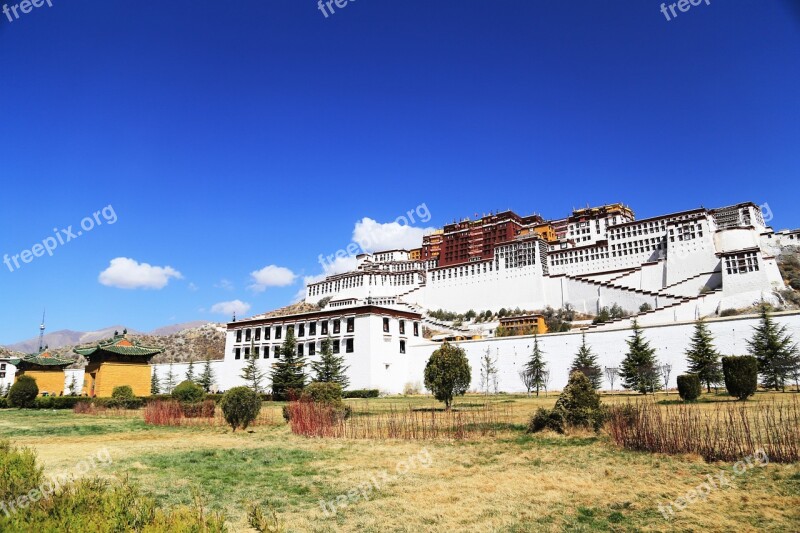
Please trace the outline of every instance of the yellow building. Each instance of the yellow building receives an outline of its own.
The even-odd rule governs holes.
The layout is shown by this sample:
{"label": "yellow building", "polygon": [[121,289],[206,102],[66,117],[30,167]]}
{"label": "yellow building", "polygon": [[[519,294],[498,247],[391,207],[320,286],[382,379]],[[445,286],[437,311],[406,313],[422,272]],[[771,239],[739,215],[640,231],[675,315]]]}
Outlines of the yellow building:
{"label": "yellow building", "polygon": [[128,338],[127,330],[121,335],[117,334],[113,337],[92,347],[82,348],[75,348],[75,352],[85,357],[88,362],[85,369],[84,386],[84,392],[91,397],[110,397],[115,386],[129,385],[136,396],[149,396],[151,389],[151,372],[150,361],[156,354],[163,352],[160,348],[142,346]]}
{"label": "yellow building", "polygon": [[37,354],[30,354],[16,361],[10,361],[17,367],[16,378],[25,375],[34,378],[38,387],[40,395],[63,395],[65,387],[65,374],[64,369],[75,361],[59,358],[54,356],[45,350]]}
{"label": "yellow building", "polygon": [[512,317],[504,317],[499,320],[500,326],[506,334],[508,336],[539,334],[547,333],[548,329],[543,316],[538,314],[524,315]]}

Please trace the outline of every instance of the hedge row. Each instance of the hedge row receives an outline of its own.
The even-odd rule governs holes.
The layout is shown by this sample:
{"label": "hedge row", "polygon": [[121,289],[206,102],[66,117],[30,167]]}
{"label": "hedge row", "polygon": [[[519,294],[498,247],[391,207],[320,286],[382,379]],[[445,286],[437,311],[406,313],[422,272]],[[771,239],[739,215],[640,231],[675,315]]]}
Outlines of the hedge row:
{"label": "hedge row", "polygon": [[378,398],[379,394],[379,389],[360,389],[358,390],[345,391],[343,394],[343,398]]}

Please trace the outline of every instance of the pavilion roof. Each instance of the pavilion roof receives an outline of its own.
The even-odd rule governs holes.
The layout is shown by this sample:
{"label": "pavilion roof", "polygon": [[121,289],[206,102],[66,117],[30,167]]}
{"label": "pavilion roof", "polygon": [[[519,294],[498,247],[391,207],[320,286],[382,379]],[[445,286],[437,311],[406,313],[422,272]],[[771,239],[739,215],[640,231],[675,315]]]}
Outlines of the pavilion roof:
{"label": "pavilion roof", "polygon": [[104,353],[137,357],[151,357],[162,352],[161,348],[146,346],[142,345],[135,341],[129,339],[126,331],[121,335],[116,333],[112,338],[104,340],[93,346],[73,349],[75,353],[90,358]]}
{"label": "pavilion roof", "polygon": [[44,350],[36,354],[29,354],[17,360],[17,363],[11,362],[16,366],[20,366],[24,367],[28,365],[34,365],[46,367],[65,367],[74,363],[73,360],[61,358],[53,355],[47,350]]}

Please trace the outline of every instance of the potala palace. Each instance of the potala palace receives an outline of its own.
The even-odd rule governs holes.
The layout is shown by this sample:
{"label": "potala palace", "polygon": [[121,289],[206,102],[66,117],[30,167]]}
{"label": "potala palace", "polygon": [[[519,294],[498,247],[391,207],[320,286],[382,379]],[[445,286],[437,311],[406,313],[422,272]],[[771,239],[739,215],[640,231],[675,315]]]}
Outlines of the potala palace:
{"label": "potala palace", "polygon": [[[225,357],[219,372],[230,378],[230,385],[242,383],[239,377],[246,358],[275,359],[285,329],[294,328],[299,352],[314,358],[324,337],[332,337],[335,351],[346,355],[352,388],[376,388],[391,394],[401,392],[407,383],[420,384],[425,363],[441,338],[450,337],[467,351],[477,388],[480,357],[488,351],[500,367],[500,390],[522,391],[518,372],[531,352],[532,336],[494,337],[495,322],[466,328],[440,323],[427,312],[438,309],[456,312],[508,309],[537,310],[570,306],[584,314],[595,315],[604,307],[616,304],[632,316],[603,324],[539,336],[551,368],[553,389],[566,383],[568,368],[584,332],[603,365],[616,366],[621,361],[633,317],[645,328],[662,361],[674,365],[673,378],[685,368],[684,353],[695,318],[706,318],[723,354],[744,354],[752,317],[718,318],[722,309],[748,307],[761,300],[776,301],[775,291],[785,288],[775,259],[783,247],[800,244],[800,231],[775,232],[766,225],[761,208],[752,202],[713,209],[700,208],[636,221],[632,209],[620,204],[574,210],[567,218],[547,221],[536,215],[524,217],[508,211],[449,224],[425,237],[417,249],[384,251],[359,255],[357,268],[306,286],[306,303],[327,302],[319,311],[285,316],[260,315],[228,324]],[[800,333],[800,314],[779,312],[777,319]],[[423,326],[445,333],[430,340],[422,337]]]}

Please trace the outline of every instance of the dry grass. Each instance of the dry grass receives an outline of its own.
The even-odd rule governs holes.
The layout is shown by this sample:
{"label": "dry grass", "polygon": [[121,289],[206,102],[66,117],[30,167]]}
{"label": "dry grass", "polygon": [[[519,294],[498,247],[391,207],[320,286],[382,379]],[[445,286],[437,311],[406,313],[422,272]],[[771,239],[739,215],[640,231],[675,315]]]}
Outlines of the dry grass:
{"label": "dry grass", "polygon": [[[771,465],[744,475],[734,487],[720,490],[682,511],[668,524],[657,511],[658,504],[672,501],[731,463],[707,463],[697,456],[671,456],[620,450],[606,437],[589,434],[568,437],[524,434],[522,426],[537,407],[552,406],[556,397],[497,396],[487,400],[508,412],[510,428],[495,435],[470,439],[422,441],[359,439],[310,439],[292,434],[287,425],[260,426],[250,432],[231,432],[222,427],[153,428],[134,420],[101,419],[120,432],[71,436],[25,436],[15,440],[35,447],[49,472],[71,465],[88,451],[107,446],[114,461],[110,472],[139,480],[165,505],[191,502],[191,489],[199,486],[215,509],[225,511],[232,518],[232,531],[247,531],[244,501],[251,498],[273,506],[288,531],[427,531],[438,532],[461,531],[795,531],[800,520],[800,465]],[[358,499],[333,517],[325,517],[319,503],[350,491],[384,471],[397,477],[371,493],[368,500]],[[0,426],[25,427],[42,424],[96,424],[98,417],[53,413],[33,421],[28,415],[9,420],[0,412]],[[386,413],[400,405],[413,408],[440,407],[427,397],[402,399],[347,401],[357,410]],[[430,466],[414,468],[399,476],[397,465],[425,449],[431,456]],[[483,404],[484,397],[470,396],[458,400],[456,409]],[[626,402],[630,398],[623,395],[603,398],[609,403]],[[717,409],[716,403],[697,405],[703,411]],[[280,404],[268,407],[280,419]],[[757,395],[757,400],[781,397]]]}

